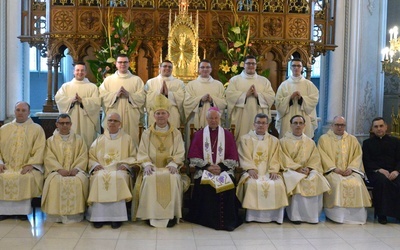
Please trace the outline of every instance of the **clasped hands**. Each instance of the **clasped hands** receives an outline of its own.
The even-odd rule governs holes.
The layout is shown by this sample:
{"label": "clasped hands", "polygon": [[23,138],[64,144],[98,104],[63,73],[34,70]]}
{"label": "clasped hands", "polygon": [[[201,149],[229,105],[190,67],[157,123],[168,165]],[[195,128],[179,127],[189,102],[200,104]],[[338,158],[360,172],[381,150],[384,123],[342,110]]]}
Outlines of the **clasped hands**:
{"label": "clasped hands", "polygon": [[296,100],[297,99],[298,100],[302,98],[302,97],[299,91],[294,91],[296,92],[293,92],[290,98],[292,100]]}
{"label": "clasped hands", "polygon": [[[154,171],[155,171],[153,166],[152,165],[149,165],[145,166],[143,171],[144,173],[144,175],[152,175]],[[176,174],[178,173],[178,169],[172,166],[166,166],[171,174]]]}
{"label": "clasped hands", "polygon": [[163,81],[162,87],[160,91],[160,94],[167,96],[168,96],[168,88],[165,81]]}
{"label": "clasped hands", "polygon": [[[247,170],[247,172],[252,179],[258,179],[258,171],[253,169],[249,169],[251,170]],[[280,176],[276,173],[269,173],[269,178],[272,180],[277,180],[279,177]]]}
{"label": "clasped hands", "polygon": [[310,169],[307,167],[301,167],[297,169],[296,172],[303,174],[308,176],[310,172]]}
{"label": "clasped hands", "polygon": [[206,168],[206,170],[208,170],[210,172],[215,175],[220,175],[221,171],[221,167],[217,165],[213,164],[215,165],[211,165]]}
{"label": "clasped hands", "polygon": [[60,169],[56,171],[60,174],[60,175],[64,177],[71,176],[76,176],[79,171],[79,170],[75,168],[69,171],[65,169]]}
{"label": "clasped hands", "polygon": [[82,99],[78,94],[77,92],[75,96],[73,100],[72,98],[72,103],[77,103],[75,102],[82,103]]}
{"label": "clasped hands", "polygon": [[392,181],[393,180],[397,178],[399,174],[400,173],[396,170],[395,170],[391,172],[390,172],[387,170],[381,168],[381,169],[378,170],[378,172],[379,172],[387,177],[388,179]]}
{"label": "clasped hands", "polygon": [[345,170],[343,170],[336,168],[332,171],[335,173],[343,176],[347,176],[351,175],[353,171],[351,170],[353,169],[348,168]]}
{"label": "clasped hands", "polygon": [[[20,173],[23,174],[25,174],[32,171],[35,168],[31,165],[27,165],[23,167]],[[0,164],[0,173],[5,173],[3,172],[8,169],[6,167],[5,164]]]}
{"label": "clasped hands", "polygon": [[[117,171],[120,170],[128,170],[129,167],[125,164],[121,164],[117,166]],[[104,167],[101,165],[97,165],[97,166],[93,168],[94,173],[95,171],[104,170]]]}
{"label": "clasped hands", "polygon": [[208,94],[205,94],[201,99],[201,100],[203,103],[206,102],[212,102],[213,101],[212,97]]}
{"label": "clasped hands", "polygon": [[252,95],[256,98],[258,98],[258,94],[254,85],[254,83],[248,90],[246,94],[246,98]]}
{"label": "clasped hands", "polygon": [[123,97],[129,98],[129,93],[122,85],[117,94],[117,96],[118,98]]}

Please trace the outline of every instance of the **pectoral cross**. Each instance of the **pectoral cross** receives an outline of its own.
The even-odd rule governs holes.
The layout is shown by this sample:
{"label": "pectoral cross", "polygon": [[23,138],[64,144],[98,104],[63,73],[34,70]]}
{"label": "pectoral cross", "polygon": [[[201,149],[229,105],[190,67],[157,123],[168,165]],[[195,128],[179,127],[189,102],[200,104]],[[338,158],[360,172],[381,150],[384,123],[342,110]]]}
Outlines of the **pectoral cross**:
{"label": "pectoral cross", "polygon": [[158,149],[162,154],[164,152],[166,148],[165,147],[163,143],[161,143],[161,144],[158,148]]}

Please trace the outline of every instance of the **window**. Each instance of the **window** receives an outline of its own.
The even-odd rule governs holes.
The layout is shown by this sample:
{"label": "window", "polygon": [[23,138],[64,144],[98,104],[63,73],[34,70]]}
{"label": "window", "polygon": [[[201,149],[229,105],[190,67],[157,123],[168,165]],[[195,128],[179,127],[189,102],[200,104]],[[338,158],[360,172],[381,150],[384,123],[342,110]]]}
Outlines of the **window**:
{"label": "window", "polygon": [[35,47],[31,47],[30,50],[30,56],[29,67],[31,72],[47,72],[48,69],[47,64],[47,58],[41,57],[40,54],[39,50]]}
{"label": "window", "polygon": [[[316,58],[315,57],[315,62],[312,66],[311,78],[319,78],[320,76],[321,58],[320,56]],[[287,73],[288,71],[288,76],[291,76],[292,74],[290,67],[291,69],[291,63],[289,63],[288,66]],[[303,66],[303,75],[306,76],[305,70]]]}

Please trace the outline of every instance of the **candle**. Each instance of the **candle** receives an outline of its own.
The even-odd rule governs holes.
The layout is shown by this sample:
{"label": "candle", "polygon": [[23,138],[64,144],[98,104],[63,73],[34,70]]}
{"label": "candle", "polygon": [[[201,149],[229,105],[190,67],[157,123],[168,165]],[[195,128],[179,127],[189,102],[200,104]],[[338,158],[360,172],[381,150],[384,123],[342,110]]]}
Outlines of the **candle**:
{"label": "candle", "polygon": [[382,56],[382,60],[385,61],[387,59],[389,51],[389,49],[390,48],[386,47],[382,49],[381,52]]}

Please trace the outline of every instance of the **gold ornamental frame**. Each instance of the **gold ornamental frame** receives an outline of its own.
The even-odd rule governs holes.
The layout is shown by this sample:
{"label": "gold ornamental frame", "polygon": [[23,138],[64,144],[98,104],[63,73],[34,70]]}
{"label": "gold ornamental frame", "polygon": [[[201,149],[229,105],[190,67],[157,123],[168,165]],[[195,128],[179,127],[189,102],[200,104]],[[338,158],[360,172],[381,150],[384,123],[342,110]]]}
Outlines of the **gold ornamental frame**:
{"label": "gold ornamental frame", "polygon": [[198,30],[199,22],[198,11],[196,11],[196,19],[194,24],[192,16],[188,14],[188,0],[179,0],[179,11],[172,25],[172,12],[170,9],[169,16],[168,50],[167,59],[171,61],[174,66],[173,75],[185,82],[195,79],[197,76],[197,67],[199,60],[198,53],[199,39]]}

